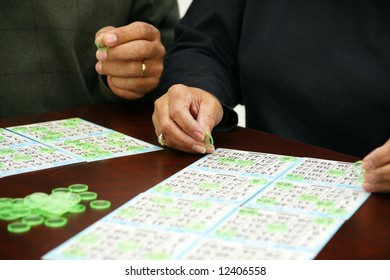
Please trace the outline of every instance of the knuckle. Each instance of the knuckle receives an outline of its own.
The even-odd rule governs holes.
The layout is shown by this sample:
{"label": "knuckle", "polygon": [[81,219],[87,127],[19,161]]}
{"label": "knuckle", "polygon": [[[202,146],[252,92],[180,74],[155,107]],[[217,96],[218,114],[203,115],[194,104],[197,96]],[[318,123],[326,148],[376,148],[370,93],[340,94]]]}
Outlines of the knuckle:
{"label": "knuckle", "polygon": [[177,119],[179,115],[180,117],[182,110],[183,112],[183,107],[177,103],[173,103],[175,104],[171,104],[170,114],[172,119]]}
{"label": "knuckle", "polygon": [[172,93],[178,93],[183,90],[184,86],[185,85],[179,84],[175,84],[171,86],[168,91]]}
{"label": "knuckle", "polygon": [[159,79],[163,71],[164,67],[163,68],[163,63],[157,63],[154,67],[156,74],[158,77]]}
{"label": "knuckle", "polygon": [[164,134],[170,134],[168,133],[173,130],[172,129],[173,126],[171,122],[162,121],[160,124],[161,128],[161,133]]}
{"label": "knuckle", "polygon": [[145,22],[138,21],[131,23],[133,31],[137,33],[139,37],[144,38],[148,38],[153,37],[153,38],[161,36],[158,34],[161,34],[160,33],[157,28],[150,24]]}
{"label": "knuckle", "polygon": [[157,51],[157,57],[164,57],[166,53],[166,51],[165,47],[161,44],[160,44]]}
{"label": "knuckle", "polygon": [[152,114],[156,114],[156,119],[157,117],[157,115],[160,110],[161,107],[162,109],[162,97],[159,98],[154,101],[154,113]]}
{"label": "knuckle", "polygon": [[154,105],[155,111],[159,109],[158,108],[162,105],[163,99],[163,97],[161,97],[159,98],[154,101]]}
{"label": "knuckle", "polygon": [[140,21],[136,21],[132,23],[131,24],[133,29],[137,31],[137,32],[146,33],[146,31],[149,25],[148,23]]}
{"label": "knuckle", "polygon": [[122,40],[127,37],[127,29],[125,28],[117,28],[115,31],[115,33],[121,41],[122,38]]}
{"label": "knuckle", "polygon": [[133,47],[133,52],[138,55],[137,56],[141,58],[148,57],[149,57],[152,50],[151,49],[149,45],[146,41],[137,41],[137,43],[135,43]]}

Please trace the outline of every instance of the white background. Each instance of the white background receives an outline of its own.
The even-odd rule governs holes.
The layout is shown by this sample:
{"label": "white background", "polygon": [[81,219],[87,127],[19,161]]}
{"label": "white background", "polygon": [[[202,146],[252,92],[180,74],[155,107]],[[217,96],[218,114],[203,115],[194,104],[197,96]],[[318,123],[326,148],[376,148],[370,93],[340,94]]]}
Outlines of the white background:
{"label": "white background", "polygon": [[177,0],[179,5],[180,14],[182,17],[190,4],[191,4],[192,0]]}

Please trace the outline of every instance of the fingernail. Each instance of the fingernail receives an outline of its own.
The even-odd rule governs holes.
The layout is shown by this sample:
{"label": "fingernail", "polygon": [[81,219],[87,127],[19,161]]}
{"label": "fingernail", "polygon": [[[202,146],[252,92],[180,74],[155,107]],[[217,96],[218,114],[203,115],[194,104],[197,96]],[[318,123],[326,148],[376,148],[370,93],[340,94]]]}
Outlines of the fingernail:
{"label": "fingernail", "polygon": [[102,63],[100,62],[98,62],[95,67],[96,71],[100,74],[102,74]]}
{"label": "fingernail", "polygon": [[206,153],[206,148],[202,146],[198,145],[194,145],[192,148],[193,151],[197,153],[204,154]]}
{"label": "fingernail", "polygon": [[96,53],[96,57],[99,61],[103,61],[107,59],[107,52],[103,51],[97,51]]}
{"label": "fingernail", "polygon": [[117,42],[118,40],[118,39],[117,35],[113,33],[110,33],[104,36],[104,38],[105,42],[109,44],[113,44]]}
{"label": "fingernail", "polygon": [[368,192],[374,192],[375,190],[375,185],[373,184],[363,184],[363,189]]}
{"label": "fingernail", "polygon": [[210,154],[214,153],[215,149],[214,147],[209,147],[206,149],[206,153]]}
{"label": "fingernail", "polygon": [[376,179],[375,181],[375,175],[371,172],[367,172],[366,174],[365,172],[364,179],[364,183],[366,184],[370,184],[375,183]]}
{"label": "fingernail", "polygon": [[365,170],[370,170],[374,169],[374,166],[371,160],[364,159],[366,160],[363,160],[361,167]]}

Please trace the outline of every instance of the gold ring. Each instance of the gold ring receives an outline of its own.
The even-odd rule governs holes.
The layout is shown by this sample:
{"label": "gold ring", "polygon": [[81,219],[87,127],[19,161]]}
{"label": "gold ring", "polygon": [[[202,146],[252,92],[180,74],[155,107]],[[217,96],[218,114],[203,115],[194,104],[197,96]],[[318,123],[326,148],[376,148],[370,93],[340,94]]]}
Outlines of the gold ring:
{"label": "gold ring", "polygon": [[144,62],[142,61],[141,60],[142,65],[141,66],[141,71],[138,77],[140,78],[143,77],[146,70],[146,66]]}
{"label": "gold ring", "polygon": [[164,135],[162,134],[161,133],[158,137],[158,142],[161,146],[165,146],[166,145],[166,141]]}

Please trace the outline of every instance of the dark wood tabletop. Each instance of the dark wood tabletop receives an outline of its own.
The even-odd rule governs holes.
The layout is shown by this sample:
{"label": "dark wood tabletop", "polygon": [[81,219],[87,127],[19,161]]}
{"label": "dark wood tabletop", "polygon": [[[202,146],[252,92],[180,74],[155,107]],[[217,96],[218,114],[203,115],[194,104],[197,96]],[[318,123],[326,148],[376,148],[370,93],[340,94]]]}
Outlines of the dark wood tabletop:
{"label": "dark wood tabletop", "polygon": [[[110,210],[114,210],[140,193],[145,191],[199,159],[203,155],[190,154],[166,148],[160,151],[116,158],[88,163],[80,163],[0,178],[0,197],[23,197],[34,192],[49,192],[55,187],[61,187],[76,183],[88,184],[91,190],[97,192],[102,199],[110,200],[112,205]],[[390,194],[372,194],[358,210],[337,232],[317,256],[316,259],[338,260],[343,259],[353,260],[390,259]],[[100,106],[74,109],[31,116],[0,120],[0,127],[5,127],[73,117],[79,117],[103,126],[123,133],[152,144],[158,145],[151,118],[153,109],[152,105],[130,104],[110,104]],[[67,227],[55,229],[49,229],[45,227],[37,227],[25,234],[12,234],[7,231],[8,222],[0,221],[0,259],[23,260],[40,259],[43,255],[106,215],[109,211],[95,211],[88,209],[85,213],[69,215]],[[230,132],[212,133],[216,147],[298,156],[304,156],[335,160],[355,162],[357,158],[309,145],[289,140],[255,130],[240,127]]]}

